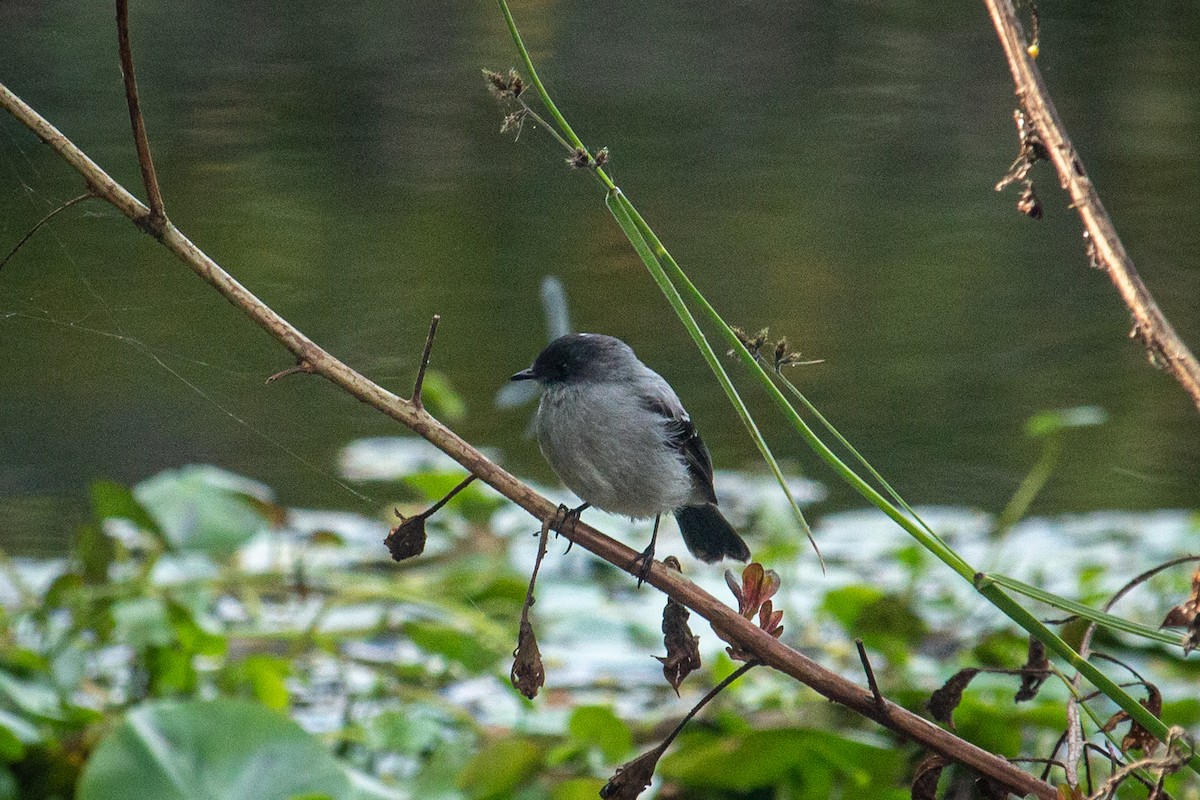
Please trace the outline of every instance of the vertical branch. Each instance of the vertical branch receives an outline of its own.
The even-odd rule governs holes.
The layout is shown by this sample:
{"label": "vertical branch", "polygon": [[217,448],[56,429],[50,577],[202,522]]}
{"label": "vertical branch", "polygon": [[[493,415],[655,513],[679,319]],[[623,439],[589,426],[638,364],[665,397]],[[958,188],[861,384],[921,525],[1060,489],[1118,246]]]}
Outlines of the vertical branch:
{"label": "vertical branch", "polygon": [[147,194],[150,211],[147,220],[152,229],[158,229],[166,217],[164,206],[152,158],[138,95],[129,31],[128,10],[129,0],[116,0],[116,15],[119,53],[128,107],[139,164]]}
{"label": "vertical branch", "polygon": [[1039,136],[1084,226],[1089,253],[1108,275],[1135,319],[1131,336],[1138,339],[1147,350],[1152,362],[1167,369],[1191,397],[1200,410],[1200,363],[1176,333],[1136,271],[1098,194],[1068,136],[1025,40],[1012,0],[984,0],[991,16],[1013,77],[1016,95],[1030,123]]}

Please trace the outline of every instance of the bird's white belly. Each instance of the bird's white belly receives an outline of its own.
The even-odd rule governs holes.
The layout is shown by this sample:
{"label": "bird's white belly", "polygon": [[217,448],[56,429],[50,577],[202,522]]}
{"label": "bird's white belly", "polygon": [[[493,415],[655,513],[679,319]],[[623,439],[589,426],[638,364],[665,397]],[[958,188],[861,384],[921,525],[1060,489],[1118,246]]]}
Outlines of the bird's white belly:
{"label": "bird's white belly", "polygon": [[647,518],[695,502],[692,480],[681,456],[669,446],[665,419],[631,401],[616,387],[605,384],[593,384],[587,387],[563,386],[547,388],[539,407],[537,426],[539,444],[545,457],[564,484],[583,500],[605,511],[637,518]]}

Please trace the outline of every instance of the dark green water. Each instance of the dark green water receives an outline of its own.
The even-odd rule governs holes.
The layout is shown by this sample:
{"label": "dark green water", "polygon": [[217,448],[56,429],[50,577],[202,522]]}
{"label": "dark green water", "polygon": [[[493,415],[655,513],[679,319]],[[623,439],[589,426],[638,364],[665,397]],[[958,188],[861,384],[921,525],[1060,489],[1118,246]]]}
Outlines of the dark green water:
{"label": "dark green water", "polygon": [[[1107,425],[1076,432],[1036,512],[1200,506],[1200,416],[1179,387],[1126,338],[1130,319],[1104,275],[1086,267],[1079,230],[1047,164],[1035,171],[1047,218],[1033,223],[991,189],[1016,153],[1011,82],[982,3],[516,4],[514,10],[552,91],[584,140],[612,148],[612,173],[714,304],[732,322],[784,334],[808,356],[827,361],[794,373],[811,397],[913,502],[1000,508],[1038,452],[1021,426],[1037,410],[1094,403],[1111,414]],[[545,342],[537,285],[550,272],[564,279],[577,328],[620,335],[679,389],[721,466],[754,468],[757,456],[702,361],[583,175],[569,173],[546,135],[527,129],[516,143],[497,134],[501,114],[483,88],[478,69],[516,64],[499,12],[491,3],[237,3],[135,4],[134,33],[142,96],[170,216],[189,236],[267,302],[332,352],[387,386],[407,392],[430,315],[444,315],[433,363],[465,394],[470,416],[458,427],[472,441],[501,448],[518,472],[549,479],[534,445],[520,437],[528,412],[495,410],[493,392]],[[294,378],[264,387],[263,378],[291,364],[286,354],[158,246],[101,204],[81,204],[44,229],[0,275],[0,544],[20,550],[57,548],[86,509],[86,484],[99,476],[130,482],[183,462],[212,462],[272,484],[286,504],[375,510],[389,489],[360,486],[374,501],[359,500],[334,481],[337,451],[352,438],[400,432],[395,425],[316,379]],[[1200,348],[1200,19],[1189,5],[1044,3],[1040,64],[1068,127],[1141,273],[1184,339]],[[132,189],[139,185],[116,59],[111,9],[105,4],[19,2],[0,4],[0,77]],[[6,250],[51,207],[81,192],[79,181],[11,118],[0,119],[0,250]],[[778,454],[815,479],[830,477],[751,388],[749,395]],[[848,491],[833,485],[825,509],[856,505]]]}

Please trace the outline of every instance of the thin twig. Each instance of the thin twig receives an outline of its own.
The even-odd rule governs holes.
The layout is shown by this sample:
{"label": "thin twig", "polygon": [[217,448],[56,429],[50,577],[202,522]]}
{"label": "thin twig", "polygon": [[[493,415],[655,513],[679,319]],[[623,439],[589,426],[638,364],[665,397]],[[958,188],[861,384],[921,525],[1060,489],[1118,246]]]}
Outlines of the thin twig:
{"label": "thin twig", "polygon": [[26,242],[30,240],[39,229],[60,213],[86,200],[97,197],[94,193],[88,192],[67,201],[50,212],[35,224],[9,252],[0,262],[0,270],[13,257]]}
{"label": "thin twig", "polygon": [[422,392],[423,384],[430,357],[433,344],[440,318],[440,314],[434,314],[432,319],[423,351],[410,402],[419,410],[423,408]]}
{"label": "thin twig", "polygon": [[691,719],[722,691],[752,668],[761,665],[761,661],[753,660],[744,664],[711,689],[681,720],[659,746],[664,749],[670,745]]}
{"label": "thin twig", "polygon": [[301,360],[298,364],[273,374],[265,379],[265,383],[269,384],[288,376],[301,373],[312,374],[314,373],[313,365]]}
{"label": "thin twig", "polygon": [[1108,274],[1134,318],[1133,336],[1145,346],[1152,362],[1165,366],[1188,393],[1200,410],[1200,363],[1177,334],[1142,281],[1117,234],[1100,198],[1068,136],[1034,60],[1027,51],[1028,44],[1011,0],[985,0],[1014,79],[1016,95],[1029,122],[1038,133],[1085,228],[1085,235],[1098,263]]}
{"label": "thin twig", "polygon": [[139,164],[149,203],[149,215],[145,222],[155,231],[167,219],[151,153],[139,100],[129,31],[128,0],[116,0],[116,15],[119,53],[128,107]]}
{"label": "thin twig", "polygon": [[440,500],[428,509],[419,515],[427,518],[439,510],[474,481],[478,477],[474,474],[470,474],[462,481],[452,489]]}
{"label": "thin twig", "polygon": [[[822,695],[935,752],[993,778],[1023,794],[1032,794],[1043,800],[1058,800],[1056,789],[997,756],[970,743],[893,703],[885,703],[886,713],[881,712],[870,692],[824,667],[765,632],[723,602],[670,569],[654,563],[645,581],[706,619],[720,637],[754,654],[762,663],[796,679]],[[411,402],[383,389],[328,353],[252,294],[167,220],[158,241],[294,355],[312,365],[314,371],[355,398],[379,410],[435,445],[488,485],[541,521],[556,512],[557,505],[533,490],[431,416],[420,412]],[[137,224],[149,209],[114,180],[62,133],[0,83],[0,105],[82,174],[100,196]],[[627,572],[636,552],[583,522],[563,529],[561,534],[605,561]]]}
{"label": "thin twig", "polygon": [[855,642],[862,665],[871,691],[877,707],[882,713],[886,713],[886,705],[883,697],[879,689],[873,669],[861,638],[856,638]]}

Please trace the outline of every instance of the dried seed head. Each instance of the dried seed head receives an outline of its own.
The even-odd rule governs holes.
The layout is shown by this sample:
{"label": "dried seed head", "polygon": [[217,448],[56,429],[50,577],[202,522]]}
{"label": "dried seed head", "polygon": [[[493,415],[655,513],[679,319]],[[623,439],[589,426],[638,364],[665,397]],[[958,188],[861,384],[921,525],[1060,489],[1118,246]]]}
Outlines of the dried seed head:
{"label": "dried seed head", "polygon": [[519,137],[523,124],[528,114],[528,110],[522,107],[506,116],[501,126],[500,130],[501,134],[515,131],[517,136]]}
{"label": "dried seed head", "polygon": [[567,164],[573,169],[579,169],[589,167],[593,161],[585,148],[578,147],[565,159]]}
{"label": "dried seed head", "polygon": [[523,80],[515,70],[511,69],[506,73],[483,69],[482,73],[490,91],[498,100],[515,99],[521,95],[525,88]]}
{"label": "dried seed head", "polygon": [[600,168],[607,164],[609,160],[609,149],[606,147],[602,147],[597,152],[594,158],[593,168]]}

